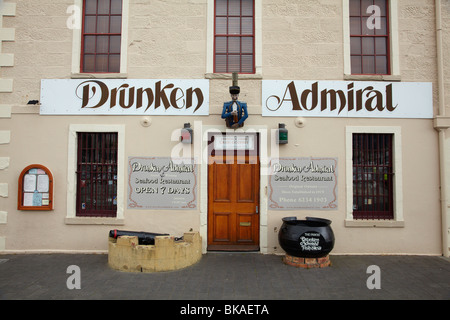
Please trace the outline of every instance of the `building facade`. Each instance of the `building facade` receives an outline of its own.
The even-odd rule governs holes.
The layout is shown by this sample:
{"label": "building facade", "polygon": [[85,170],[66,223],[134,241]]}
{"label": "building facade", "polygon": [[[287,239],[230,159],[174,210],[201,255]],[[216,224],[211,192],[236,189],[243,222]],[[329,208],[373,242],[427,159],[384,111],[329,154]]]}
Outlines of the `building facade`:
{"label": "building facade", "polygon": [[[211,250],[257,251],[270,254],[283,254],[277,238],[284,217],[318,217],[331,220],[336,242],[332,254],[415,254],[448,255],[450,181],[449,158],[450,147],[448,105],[450,90],[449,39],[450,2],[437,0],[285,0],[191,0],[187,1],[99,0],[19,1],[3,0],[0,5],[0,252],[107,252],[107,233],[112,229],[156,232],[179,236],[188,231],[198,231],[202,237],[204,254]],[[239,87],[236,119],[230,122],[232,104],[230,86]]]}

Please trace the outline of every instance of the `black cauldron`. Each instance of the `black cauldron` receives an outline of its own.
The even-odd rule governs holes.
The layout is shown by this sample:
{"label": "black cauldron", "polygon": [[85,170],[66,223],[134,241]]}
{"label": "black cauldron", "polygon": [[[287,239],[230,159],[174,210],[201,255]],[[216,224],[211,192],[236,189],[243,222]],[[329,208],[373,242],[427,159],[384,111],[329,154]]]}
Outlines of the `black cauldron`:
{"label": "black cauldron", "polygon": [[280,245],[287,254],[293,256],[307,258],[318,258],[326,256],[334,247],[334,234],[330,225],[331,221],[326,219],[310,217],[306,217],[306,220],[297,220],[297,217],[286,217],[282,219],[283,223],[279,231],[278,238]]}

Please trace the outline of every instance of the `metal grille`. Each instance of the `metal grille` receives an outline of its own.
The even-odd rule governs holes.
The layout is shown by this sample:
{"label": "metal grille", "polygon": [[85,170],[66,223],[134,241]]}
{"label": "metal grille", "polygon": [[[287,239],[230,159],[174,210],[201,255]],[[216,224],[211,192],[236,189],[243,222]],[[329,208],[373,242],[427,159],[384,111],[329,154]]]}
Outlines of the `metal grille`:
{"label": "metal grille", "polygon": [[354,219],[393,219],[393,161],[392,134],[379,134],[353,133],[353,215]]}
{"label": "metal grille", "polygon": [[118,133],[78,133],[77,177],[77,216],[115,217],[117,208],[117,145]]}
{"label": "metal grille", "polygon": [[84,0],[83,13],[82,42],[81,72],[88,72],[95,73],[100,72],[111,73],[120,72],[121,29],[122,25],[122,0]]}
{"label": "metal grille", "polygon": [[219,73],[229,73],[233,72],[246,73],[254,73],[254,50],[255,46],[254,29],[254,0],[215,0],[215,15],[214,68],[214,72]]}
{"label": "metal grille", "polygon": [[350,0],[350,31],[351,53],[351,70],[352,74],[390,74],[389,37],[389,4],[387,0]]}

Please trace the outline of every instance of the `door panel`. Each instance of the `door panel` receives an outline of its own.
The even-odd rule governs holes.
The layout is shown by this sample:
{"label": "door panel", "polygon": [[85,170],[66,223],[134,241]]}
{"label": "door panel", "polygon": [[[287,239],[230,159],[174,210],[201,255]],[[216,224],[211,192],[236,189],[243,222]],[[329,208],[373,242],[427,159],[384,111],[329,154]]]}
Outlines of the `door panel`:
{"label": "door panel", "polygon": [[242,213],[237,213],[237,217],[238,223],[236,224],[237,228],[236,237],[237,242],[241,243],[248,242],[252,242],[253,240],[252,228],[251,228],[254,222],[253,220],[253,216],[252,214]]}
{"label": "door panel", "polygon": [[258,211],[259,203],[259,160],[255,157],[242,157],[234,156],[234,163],[218,163],[211,161],[208,167],[208,250],[259,250],[259,215]]}
{"label": "door panel", "polygon": [[227,242],[231,241],[230,223],[231,213],[223,213],[217,212],[214,216],[214,226],[213,233],[214,231],[213,240],[216,242]]}
{"label": "door panel", "polygon": [[254,169],[252,164],[240,164],[237,168],[238,179],[237,202],[255,202],[255,195],[254,188],[255,190],[254,181]]}
{"label": "door panel", "polygon": [[215,187],[213,191],[214,197],[214,202],[231,202],[231,195],[229,181],[227,177],[231,175],[231,167],[225,164],[217,164],[214,168],[214,183]]}

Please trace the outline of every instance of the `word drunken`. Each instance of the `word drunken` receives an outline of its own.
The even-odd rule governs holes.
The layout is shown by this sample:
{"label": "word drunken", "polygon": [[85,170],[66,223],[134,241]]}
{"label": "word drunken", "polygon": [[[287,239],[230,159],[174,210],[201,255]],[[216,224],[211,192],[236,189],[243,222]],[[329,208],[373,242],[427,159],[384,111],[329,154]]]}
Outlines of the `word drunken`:
{"label": "word drunken", "polygon": [[126,83],[114,88],[111,88],[101,81],[97,80],[87,80],[78,85],[76,92],[77,96],[82,99],[82,108],[98,108],[103,106],[107,106],[109,100],[109,108],[113,108],[117,106],[124,109],[134,108],[138,109],[144,107],[146,112],[152,105],[155,110],[162,106],[166,109],[172,108],[177,109],[188,109],[193,107],[193,103],[196,99],[197,104],[194,108],[194,113],[202,106],[204,99],[203,91],[199,88],[185,88],[175,87],[175,84],[169,83],[163,86],[161,81],[154,82],[154,87],[136,87]]}

